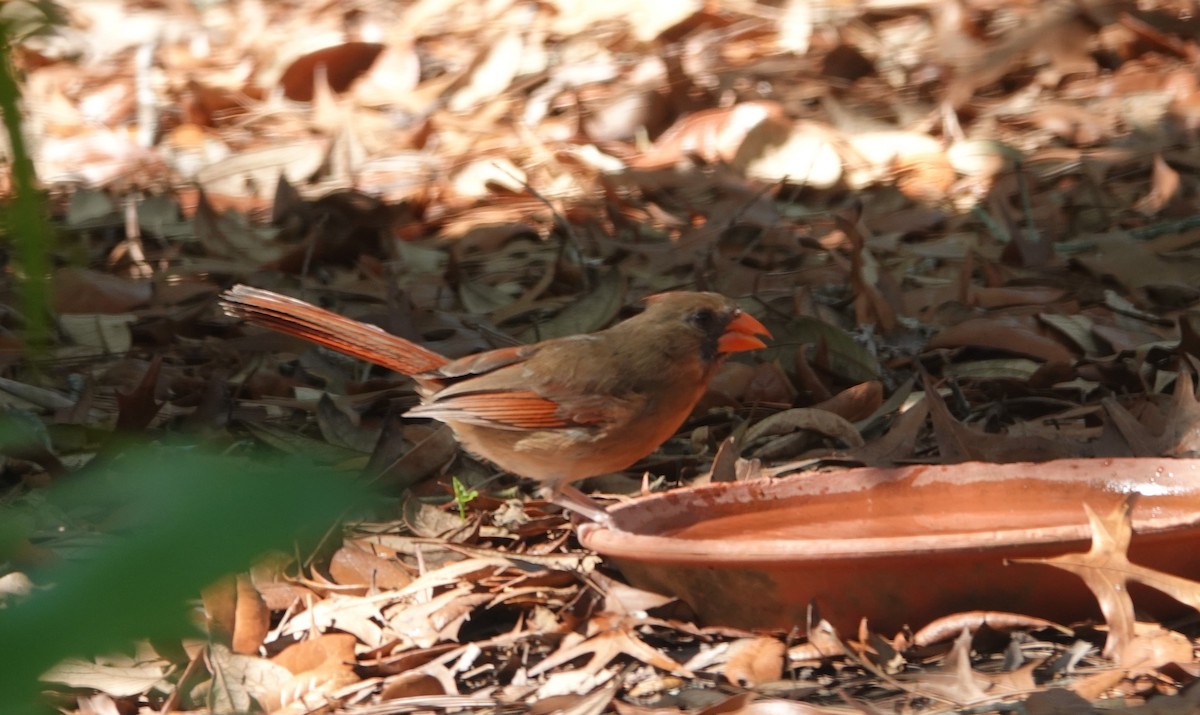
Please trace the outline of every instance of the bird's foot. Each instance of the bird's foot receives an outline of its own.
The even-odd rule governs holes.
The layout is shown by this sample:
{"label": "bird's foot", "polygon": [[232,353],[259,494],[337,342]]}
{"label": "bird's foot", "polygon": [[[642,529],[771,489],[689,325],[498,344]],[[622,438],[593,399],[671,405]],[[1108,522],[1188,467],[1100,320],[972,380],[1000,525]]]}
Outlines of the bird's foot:
{"label": "bird's foot", "polygon": [[545,497],[548,501],[571,511],[605,527],[613,527],[613,520],[611,515],[597,502],[577,489],[569,485],[563,485],[558,487],[547,487],[545,491]]}

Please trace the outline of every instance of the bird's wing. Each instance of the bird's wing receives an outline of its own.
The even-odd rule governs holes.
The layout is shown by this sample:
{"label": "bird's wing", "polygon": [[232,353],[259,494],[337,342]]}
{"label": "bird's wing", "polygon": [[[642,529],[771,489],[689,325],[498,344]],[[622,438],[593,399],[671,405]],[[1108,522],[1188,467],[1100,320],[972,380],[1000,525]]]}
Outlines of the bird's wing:
{"label": "bird's wing", "polygon": [[420,377],[442,380],[454,380],[482,375],[525,361],[538,350],[538,345],[522,345],[496,349],[451,360]]}
{"label": "bird's wing", "polygon": [[621,370],[597,364],[606,354],[595,350],[598,343],[594,336],[574,336],[538,344],[495,350],[456,360],[420,377],[441,381],[442,388],[428,397],[426,403],[409,411],[408,416],[462,422],[500,429],[549,429],[586,428],[600,430],[627,420],[644,396],[632,394],[616,381],[597,381],[595,375],[620,376]]}
{"label": "bird's wing", "polygon": [[462,422],[496,428],[520,430],[566,428],[573,424],[560,413],[560,404],[531,391],[511,391],[507,392],[482,392],[452,395],[440,399],[436,397],[430,402],[408,411],[406,417],[427,417],[446,422]]}
{"label": "bird's wing", "polygon": [[454,394],[435,394],[431,401],[406,412],[409,417],[426,417],[448,422],[462,422],[499,429],[526,430],[546,430],[576,428],[604,429],[627,421],[644,398],[640,396],[572,395],[550,398],[537,391],[515,389],[503,391],[462,392]]}

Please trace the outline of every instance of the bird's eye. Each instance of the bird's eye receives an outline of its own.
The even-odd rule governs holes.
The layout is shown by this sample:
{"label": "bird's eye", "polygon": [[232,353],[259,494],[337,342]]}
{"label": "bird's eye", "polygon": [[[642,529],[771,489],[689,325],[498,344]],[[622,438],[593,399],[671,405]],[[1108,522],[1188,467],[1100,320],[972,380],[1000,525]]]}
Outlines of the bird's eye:
{"label": "bird's eye", "polygon": [[717,319],[716,314],[711,309],[703,308],[696,311],[689,316],[690,322],[698,328],[706,332],[713,328]]}

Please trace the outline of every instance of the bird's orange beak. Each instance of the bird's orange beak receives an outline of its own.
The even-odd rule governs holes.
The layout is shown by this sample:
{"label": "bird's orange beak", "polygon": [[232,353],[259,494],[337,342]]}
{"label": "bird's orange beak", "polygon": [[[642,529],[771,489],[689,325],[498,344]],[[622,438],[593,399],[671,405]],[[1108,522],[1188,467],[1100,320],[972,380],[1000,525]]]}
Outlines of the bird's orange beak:
{"label": "bird's orange beak", "polygon": [[772,337],[770,333],[762,323],[747,313],[739,312],[727,326],[725,331],[718,340],[718,352],[724,354],[765,348],[766,344],[758,336]]}

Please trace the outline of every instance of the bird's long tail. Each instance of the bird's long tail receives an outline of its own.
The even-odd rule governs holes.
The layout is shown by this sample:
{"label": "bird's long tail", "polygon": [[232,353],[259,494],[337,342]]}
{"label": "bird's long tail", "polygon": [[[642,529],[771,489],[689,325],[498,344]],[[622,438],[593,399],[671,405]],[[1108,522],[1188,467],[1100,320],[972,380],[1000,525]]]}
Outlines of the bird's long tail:
{"label": "bird's long tail", "polygon": [[378,327],[348,318],[296,299],[276,293],[243,285],[237,285],[221,295],[221,304],[226,313],[281,333],[305,339],[329,348],[407,375],[415,375],[434,370],[447,363],[447,358],[412,342],[384,331]]}

